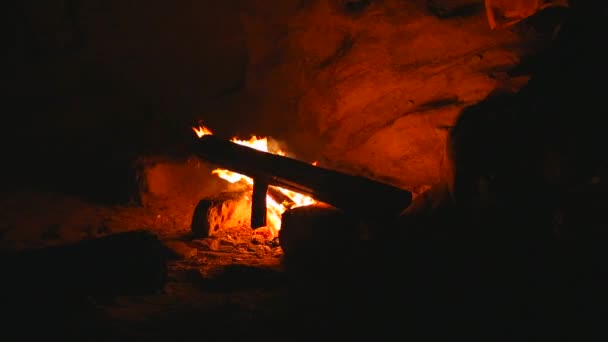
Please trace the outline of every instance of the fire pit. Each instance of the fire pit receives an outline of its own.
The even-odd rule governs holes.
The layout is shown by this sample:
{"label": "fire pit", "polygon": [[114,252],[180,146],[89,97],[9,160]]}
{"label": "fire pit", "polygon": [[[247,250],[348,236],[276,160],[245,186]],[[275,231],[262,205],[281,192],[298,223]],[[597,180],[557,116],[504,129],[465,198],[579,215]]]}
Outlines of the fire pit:
{"label": "fire pit", "polygon": [[[205,199],[200,202],[193,220],[193,232],[198,235],[204,235],[220,226],[230,224],[233,215],[249,220],[252,229],[266,227],[271,237],[276,237],[280,227],[281,215],[285,210],[295,207],[309,205],[316,202],[312,197],[281,187],[269,184],[267,177],[259,176],[254,178],[226,169],[214,169],[212,173],[233,184],[238,183],[244,189],[231,194],[225,194],[213,199]],[[269,150],[268,143],[268,138],[253,136],[248,140],[240,140],[233,137],[230,142],[259,151],[272,153],[281,156],[285,156],[285,152],[279,149],[275,150]],[[207,154],[207,158],[216,163],[220,155],[225,152],[225,148],[235,148],[229,143],[214,139],[215,144],[219,143],[223,145],[217,150]],[[212,134],[210,130],[204,126],[192,128],[198,137],[208,139]],[[251,209],[249,215],[244,214],[238,207],[244,204],[249,205]],[[206,221],[201,222],[198,218],[202,211],[206,212]],[[219,208],[225,205],[230,207],[228,215]],[[219,216],[226,222],[214,223],[208,222],[215,220]],[[232,165],[238,160],[225,162],[220,161],[218,163]],[[239,149],[242,151],[253,152],[246,149]],[[215,210],[220,215],[212,215]],[[236,168],[244,168],[239,164]],[[230,158],[228,155],[220,158]]]}
{"label": "fire pit", "polygon": [[[248,224],[259,234],[271,239],[281,236],[282,247],[292,252],[305,249],[297,247],[297,243],[312,243],[315,239],[309,238],[321,233],[306,234],[306,230],[314,232],[316,227],[324,227],[329,231],[325,235],[331,237],[336,221],[324,222],[326,217],[352,218],[350,230],[345,236],[354,236],[356,232],[356,219],[367,221],[389,221],[396,218],[410,204],[412,196],[409,191],[369,179],[350,175],[318,166],[318,162],[307,163],[288,157],[283,150],[268,151],[268,138],[251,137],[248,141],[233,138],[229,141],[214,136],[209,128],[201,125],[192,129],[200,139],[194,147],[195,154],[210,162],[230,169],[214,169],[212,173],[231,183],[240,183],[244,189],[202,199],[195,208],[191,227],[195,236],[204,237],[216,234],[221,228]],[[282,215],[298,218],[288,220],[289,226],[281,231]],[[293,215],[289,211],[312,205],[311,210],[297,210]],[[312,221],[305,216],[313,216]],[[378,198],[384,199],[380,204]]]}

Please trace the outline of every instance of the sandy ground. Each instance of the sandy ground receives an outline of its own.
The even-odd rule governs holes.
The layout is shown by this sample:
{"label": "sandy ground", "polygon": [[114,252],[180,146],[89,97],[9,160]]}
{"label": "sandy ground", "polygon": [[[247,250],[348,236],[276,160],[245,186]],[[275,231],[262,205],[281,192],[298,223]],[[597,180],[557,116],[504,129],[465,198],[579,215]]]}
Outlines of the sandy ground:
{"label": "sandy ground", "polygon": [[155,295],[118,297],[104,300],[90,298],[84,309],[70,311],[66,318],[49,325],[60,336],[73,336],[81,340],[180,340],[198,336],[208,339],[216,336],[224,339],[243,338],[254,332],[271,337],[282,324],[276,320],[284,317],[287,309],[285,278],[281,261],[283,253],[276,240],[266,240],[247,227],[239,227],[224,231],[212,238],[193,239],[188,236],[194,204],[159,198],[147,198],[143,207],[107,207],[84,202],[78,199],[50,193],[20,192],[4,195],[0,202],[0,229],[3,250],[18,250],[69,243],[110,234],[142,229],[155,233],[176,256],[169,264],[169,279],[163,291]]}
{"label": "sandy ground", "polygon": [[[110,207],[91,204],[72,197],[48,193],[20,192],[3,195],[0,201],[0,231],[3,251],[58,245],[133,230],[145,230],[156,234],[174,256],[168,262],[169,278],[163,289],[155,294],[106,298],[86,298],[73,302],[50,297],[42,304],[31,298],[13,298],[13,303],[24,303],[16,309],[3,307],[5,316],[17,312],[18,320],[2,320],[2,341],[27,341],[41,338],[84,341],[248,341],[252,340],[283,341],[324,339],[328,337],[388,340],[396,333],[417,341],[426,336],[501,336],[501,341],[521,341],[521,337],[540,336],[563,340],[581,341],[581,336],[604,336],[605,318],[605,248],[596,242],[537,258],[528,256],[523,250],[499,249],[503,245],[482,244],[449,239],[436,246],[422,243],[415,249],[413,244],[405,247],[398,241],[390,241],[380,249],[362,248],[348,257],[342,249],[327,258],[315,261],[310,269],[286,262],[284,252],[275,240],[265,240],[252,229],[241,227],[224,230],[213,238],[193,239],[188,231],[195,204],[182,199],[147,198],[143,207]],[[415,256],[409,268],[403,264],[407,255]]]}

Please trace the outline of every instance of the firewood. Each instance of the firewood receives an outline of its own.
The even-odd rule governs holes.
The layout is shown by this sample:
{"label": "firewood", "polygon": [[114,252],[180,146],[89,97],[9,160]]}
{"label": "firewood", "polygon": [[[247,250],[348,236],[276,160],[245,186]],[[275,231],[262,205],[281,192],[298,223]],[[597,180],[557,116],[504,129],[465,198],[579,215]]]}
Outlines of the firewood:
{"label": "firewood", "polygon": [[214,196],[200,200],[196,207],[192,218],[191,229],[193,235],[198,238],[202,238],[215,235],[223,228],[230,228],[249,223],[251,219],[251,191],[232,191],[228,192],[224,192]]}
{"label": "firewood", "polygon": [[252,194],[250,222],[251,222],[251,228],[258,228],[266,226],[267,220],[267,199],[268,183],[262,180],[256,180],[254,182]]}
{"label": "firewood", "polygon": [[357,217],[376,219],[396,218],[411,203],[412,195],[410,191],[364,177],[352,175],[337,171],[319,167],[302,161],[253,149],[249,147],[240,145],[213,135],[205,135],[194,143],[193,150],[196,155],[209,162],[238,173],[252,177],[256,181],[261,181],[267,184],[281,187],[298,192],[335,207]]}

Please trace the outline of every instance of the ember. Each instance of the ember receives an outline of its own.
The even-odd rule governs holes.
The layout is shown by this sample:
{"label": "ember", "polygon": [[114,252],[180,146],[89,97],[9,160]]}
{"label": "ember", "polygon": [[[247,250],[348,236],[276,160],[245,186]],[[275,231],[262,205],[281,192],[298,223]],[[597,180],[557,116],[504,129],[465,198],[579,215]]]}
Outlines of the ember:
{"label": "ember", "polygon": [[[267,215],[267,226],[272,233],[273,237],[278,235],[281,225],[281,215],[288,209],[317,203],[313,198],[281,187],[273,186],[269,186],[272,190],[266,195]],[[240,140],[235,137],[231,139],[232,142],[261,151],[275,154],[285,156],[285,152],[279,149],[273,150],[268,148],[268,137],[259,137],[254,135],[248,140]],[[254,180],[250,177],[225,169],[215,169],[211,173],[233,184],[239,182],[245,183],[252,193]],[[193,130],[197,135],[200,138],[206,135],[213,135],[212,131],[203,125],[197,127],[193,127]],[[280,194],[280,196],[273,196],[271,193]],[[316,160],[311,164],[317,165]]]}

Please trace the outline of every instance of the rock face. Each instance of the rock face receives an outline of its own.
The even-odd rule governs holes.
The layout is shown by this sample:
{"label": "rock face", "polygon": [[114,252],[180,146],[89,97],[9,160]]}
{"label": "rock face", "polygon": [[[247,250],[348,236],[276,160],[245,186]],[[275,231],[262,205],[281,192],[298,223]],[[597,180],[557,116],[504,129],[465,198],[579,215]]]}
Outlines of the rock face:
{"label": "rock face", "polygon": [[[91,0],[75,1],[54,0],[41,7],[31,2],[17,3],[6,12],[8,21],[15,24],[17,40],[7,57],[15,66],[3,81],[16,111],[5,127],[12,127],[3,137],[9,141],[46,141],[34,151],[45,158],[33,161],[10,151],[5,155],[27,170],[45,162],[66,166],[70,173],[59,170],[48,177],[54,181],[65,178],[65,183],[81,179],[75,189],[86,189],[90,179],[101,176],[108,181],[99,188],[110,193],[115,180],[109,178],[113,163],[126,164],[143,153],[164,153],[190,133],[189,125],[200,118],[218,134],[269,135],[285,143],[295,156],[337,169],[382,180],[411,189],[440,180],[447,128],[465,105],[476,103],[497,87],[519,88],[527,77],[511,77],[509,72],[526,55],[539,49],[547,37],[523,22],[507,29],[491,30],[482,0],[376,1],[365,0],[203,1],[193,4],[108,1],[101,4]],[[108,167],[95,175],[100,160]],[[15,177],[24,173],[14,169]]]}
{"label": "rock face", "polygon": [[526,82],[526,77],[512,78],[507,74],[529,51],[535,36],[507,30],[491,30],[482,6],[473,7],[475,1],[465,2],[473,10],[454,16],[438,15],[427,2],[383,1],[312,1],[306,6],[287,1],[273,12],[256,7],[243,17],[249,60],[245,92],[251,104],[247,107],[254,121],[251,126],[287,141],[298,155],[324,160],[330,166],[384,180],[409,189],[441,180],[446,130],[464,106],[476,103],[498,87],[516,89]]}

